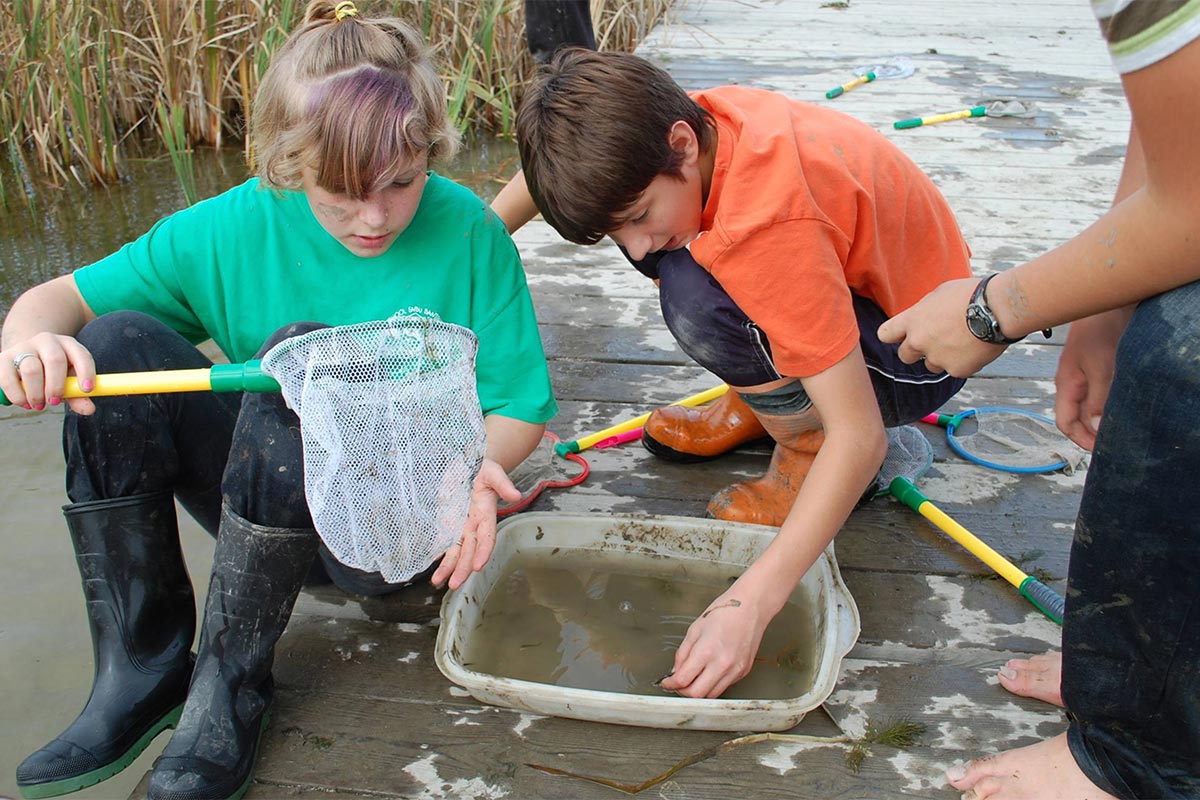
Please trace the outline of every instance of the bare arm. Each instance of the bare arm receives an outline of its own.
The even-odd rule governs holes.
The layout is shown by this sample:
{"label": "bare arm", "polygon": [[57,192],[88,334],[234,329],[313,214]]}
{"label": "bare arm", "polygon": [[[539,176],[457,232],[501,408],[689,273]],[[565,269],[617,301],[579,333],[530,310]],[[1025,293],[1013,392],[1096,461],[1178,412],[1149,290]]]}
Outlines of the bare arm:
{"label": "bare arm", "polygon": [[1116,309],[1200,278],[1200,229],[1195,212],[1200,206],[1200,159],[1191,129],[1200,122],[1200,39],[1175,54],[1144,69],[1122,76],[1133,121],[1118,200],[1106,215],[1070,242],[1038,259],[998,277],[1001,325],[1009,324],[1018,335],[1106,310]]}
{"label": "bare arm", "polygon": [[[1134,121],[1128,157],[1138,160],[1123,177],[1124,196],[1100,220],[1066,243],[1034,260],[999,275],[989,286],[988,299],[1006,335],[1012,337],[1122,307],[1200,278],[1200,229],[1193,211],[1200,206],[1200,158],[1188,133],[1200,122],[1200,43],[1198,39],[1162,61],[1122,77]],[[999,355],[1003,348],[976,341],[965,328],[964,310],[975,279],[945,283],[912,308],[883,324],[879,335],[886,341],[902,342],[899,355],[910,363],[925,355],[928,365],[968,376]]]}
{"label": "bare arm", "polygon": [[485,417],[485,427],[487,439],[487,458],[495,462],[506,472],[512,470],[530,455],[542,439],[546,426],[542,424],[533,424],[509,417],[494,414]]}
{"label": "bare arm", "polygon": [[[1114,373],[1117,345],[1136,305],[1132,304],[1124,307],[1102,312],[1076,321],[1072,324],[1056,370],[1055,420],[1058,427],[1071,439],[1086,450],[1093,449],[1101,415],[1108,395]],[[1116,206],[1145,185],[1145,160],[1137,129],[1133,125],[1117,191],[1112,204]]]}
{"label": "bare arm", "polygon": [[673,674],[662,682],[662,687],[695,697],[716,697],[749,672],[768,623],[780,612],[795,588],[845,522],[886,455],[886,436],[861,351],[857,349],[833,367],[801,382],[818,410],[826,436],[785,522],[769,546],[736,582],[710,605],[704,614],[692,624],[677,654]]}
{"label": "bare arm", "polygon": [[[12,403],[42,409],[48,403],[55,405],[61,399],[67,375],[73,371],[82,386],[90,386],[95,379],[95,369],[91,354],[73,338],[85,324],[95,318],[95,314],[83,299],[71,274],[37,285],[20,296],[5,319],[0,340],[0,387]],[[68,401],[73,409],[85,415],[95,409],[90,400],[82,398]],[[26,352],[35,355],[22,360],[19,375],[13,364],[15,358]]]}
{"label": "bare arm", "polygon": [[448,550],[431,579],[436,586],[447,580],[450,589],[458,589],[472,572],[477,572],[485,566],[494,548],[496,533],[496,511],[499,498],[515,503],[521,496],[506,474],[531,454],[541,440],[546,426],[497,415],[490,415],[485,418],[487,445],[485,458],[473,486],[468,516],[460,542]]}
{"label": "bare arm", "polygon": [[510,234],[514,233],[539,213],[526,184],[523,171],[518,171],[492,201],[491,207],[503,221]]}

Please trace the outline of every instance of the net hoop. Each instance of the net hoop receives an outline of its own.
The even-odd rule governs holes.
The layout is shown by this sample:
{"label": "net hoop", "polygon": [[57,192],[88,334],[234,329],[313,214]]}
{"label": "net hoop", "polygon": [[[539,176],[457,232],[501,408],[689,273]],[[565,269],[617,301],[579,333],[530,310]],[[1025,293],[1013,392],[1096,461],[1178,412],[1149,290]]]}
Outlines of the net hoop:
{"label": "net hoop", "polygon": [[955,453],[970,462],[996,470],[1019,474],[1042,474],[1067,469],[1069,465],[1068,461],[1061,458],[1049,463],[1031,466],[1010,465],[984,458],[965,449],[956,435],[960,425],[967,419],[984,414],[1001,413],[1027,417],[1054,426],[1054,420],[1038,413],[1018,409],[1001,407],[982,407],[967,409],[952,416],[946,424],[946,435],[948,444]]}

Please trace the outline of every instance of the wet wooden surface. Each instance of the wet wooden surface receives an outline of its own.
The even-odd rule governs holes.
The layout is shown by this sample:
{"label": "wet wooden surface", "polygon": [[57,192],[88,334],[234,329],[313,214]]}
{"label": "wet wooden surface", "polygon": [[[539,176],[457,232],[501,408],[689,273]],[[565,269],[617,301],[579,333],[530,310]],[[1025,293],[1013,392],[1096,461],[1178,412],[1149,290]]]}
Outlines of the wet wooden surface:
{"label": "wet wooden surface", "polygon": [[[667,24],[654,31],[639,52],[664,64],[687,89],[733,82],[762,87],[839,108],[880,129],[930,173],[949,199],[974,251],[973,270],[980,275],[1020,263],[1066,239],[1099,217],[1116,187],[1128,116],[1088,5],[1080,0],[914,0],[900,4],[883,0],[679,0]],[[432,663],[440,594],[418,587],[385,599],[355,599],[326,588],[304,592],[276,656],[278,699],[248,798],[610,798],[616,790],[534,770],[531,763],[637,783],[734,735],[588,723],[483,706],[444,678]],[[792,731],[816,736],[861,735],[867,727],[906,717],[926,726],[916,746],[903,751],[875,745],[856,774],[846,765],[844,744],[773,740],[739,747],[682,770],[642,795],[658,798],[760,798],[957,797],[942,781],[942,771],[954,761],[1051,736],[1065,726],[1058,710],[1008,695],[996,684],[995,671],[1008,657],[1055,648],[1060,631],[990,571],[912,512],[889,499],[877,499],[854,513],[836,542],[840,568],[861,613],[862,631],[827,702]],[[582,248],[563,243],[539,220],[518,233],[562,410],[550,428],[565,439],[576,438],[719,383],[680,352],[661,323],[653,286],[627,266],[611,244]],[[930,498],[996,549],[1063,592],[1072,526],[1084,475],[1016,476],[968,464],[947,449],[940,430],[929,428],[936,463],[919,485]],[[769,452],[752,447],[707,465],[664,464],[632,444],[587,454],[593,473],[582,486],[547,493],[533,507],[539,511],[700,516],[713,491],[764,470]],[[969,384],[949,406],[1014,405],[1045,413],[1052,411],[1053,376],[1063,331],[1052,340],[1018,345]],[[893,132],[892,121],[964,108],[1002,97],[1032,103],[1033,116],[962,121]],[[16,470],[0,494],[25,524],[56,525],[55,498]],[[907,79],[879,80],[827,102],[823,92],[850,79],[855,68],[903,55],[917,68]],[[41,446],[53,454],[55,433],[41,427]],[[203,585],[203,564],[191,569]]]}

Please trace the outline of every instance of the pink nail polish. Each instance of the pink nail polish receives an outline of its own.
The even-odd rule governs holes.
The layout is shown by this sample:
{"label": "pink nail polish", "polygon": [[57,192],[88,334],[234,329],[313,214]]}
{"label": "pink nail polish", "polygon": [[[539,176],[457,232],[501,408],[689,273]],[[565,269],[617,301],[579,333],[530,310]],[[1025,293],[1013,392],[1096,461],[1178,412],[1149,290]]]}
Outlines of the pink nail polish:
{"label": "pink nail polish", "polygon": [[23,408],[26,410],[32,410],[32,406],[28,403],[24,403],[26,404],[23,404]]}
{"label": "pink nail polish", "polygon": [[80,382],[80,386],[83,391],[88,392],[92,391],[94,387],[91,380]]}
{"label": "pink nail polish", "polygon": [[48,400],[49,405],[53,406],[57,406],[61,402],[61,398],[53,397]]}

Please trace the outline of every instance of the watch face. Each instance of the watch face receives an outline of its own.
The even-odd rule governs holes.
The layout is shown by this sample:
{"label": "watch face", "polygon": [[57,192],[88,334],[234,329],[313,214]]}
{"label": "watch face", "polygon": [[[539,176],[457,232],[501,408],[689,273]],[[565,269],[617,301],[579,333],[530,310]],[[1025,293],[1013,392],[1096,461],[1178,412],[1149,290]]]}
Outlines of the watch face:
{"label": "watch face", "polygon": [[978,308],[972,306],[968,308],[966,316],[966,324],[971,333],[977,338],[984,341],[990,341],[992,333],[989,321],[980,314]]}

